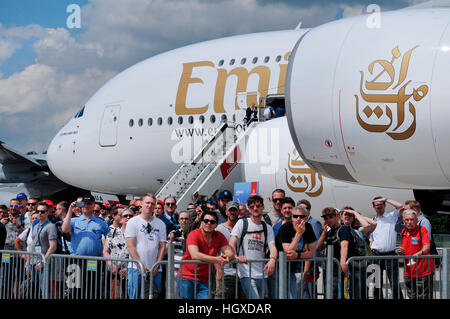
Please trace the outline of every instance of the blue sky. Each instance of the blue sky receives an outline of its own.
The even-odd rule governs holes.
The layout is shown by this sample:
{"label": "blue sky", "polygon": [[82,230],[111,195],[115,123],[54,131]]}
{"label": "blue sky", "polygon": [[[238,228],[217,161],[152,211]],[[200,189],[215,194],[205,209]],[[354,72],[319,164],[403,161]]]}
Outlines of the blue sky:
{"label": "blue sky", "polygon": [[[336,1],[320,0],[139,0],[0,0],[0,140],[22,152],[34,151],[39,152],[44,151],[56,133],[104,83],[124,69],[155,54],[193,43],[232,35],[295,28],[301,20],[303,27],[314,27],[333,20],[361,14],[363,10],[371,1],[345,0]],[[81,29],[69,29],[65,23],[69,15],[66,11],[69,4],[78,4],[81,9]],[[381,10],[397,9],[423,0],[380,0]]]}
{"label": "blue sky", "polygon": [[0,3],[0,21],[2,25],[7,27],[28,25],[29,24],[37,24],[46,27],[52,28],[65,26],[67,17],[66,9],[69,4],[77,4],[81,6],[86,4],[89,0],[2,0]]}
{"label": "blue sky", "polygon": [[[0,2],[0,23],[4,27],[8,28],[33,24],[39,25],[46,28],[53,28],[66,27],[66,23],[67,17],[71,14],[66,12],[68,5],[74,3],[80,6],[87,4],[89,0],[12,0],[4,0]],[[32,46],[37,39],[34,37],[20,41],[22,47],[15,52],[8,62],[0,65],[0,71],[5,78],[14,73],[22,70],[28,65],[34,62],[36,55],[33,51]],[[83,29],[73,28],[67,30],[75,36]]]}

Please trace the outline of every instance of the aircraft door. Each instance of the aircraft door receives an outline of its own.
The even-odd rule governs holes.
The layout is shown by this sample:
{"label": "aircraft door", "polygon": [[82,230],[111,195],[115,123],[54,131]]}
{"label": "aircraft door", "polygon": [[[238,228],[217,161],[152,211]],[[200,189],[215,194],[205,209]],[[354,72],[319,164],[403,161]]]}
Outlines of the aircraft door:
{"label": "aircraft door", "polygon": [[119,119],[120,111],[120,105],[106,105],[101,122],[99,138],[99,142],[100,146],[105,147],[111,147],[116,145],[117,141],[117,135]]}

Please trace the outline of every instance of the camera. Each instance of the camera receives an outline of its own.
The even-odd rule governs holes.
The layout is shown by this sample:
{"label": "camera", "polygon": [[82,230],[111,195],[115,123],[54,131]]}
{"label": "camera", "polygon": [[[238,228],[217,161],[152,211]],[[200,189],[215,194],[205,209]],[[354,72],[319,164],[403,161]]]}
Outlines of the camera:
{"label": "camera", "polygon": [[86,207],[85,206],[85,202],[77,202],[75,205],[75,207],[82,208]]}
{"label": "camera", "polygon": [[174,233],[173,234],[174,238],[177,238],[182,236],[182,231],[180,230],[176,230],[172,232]]}

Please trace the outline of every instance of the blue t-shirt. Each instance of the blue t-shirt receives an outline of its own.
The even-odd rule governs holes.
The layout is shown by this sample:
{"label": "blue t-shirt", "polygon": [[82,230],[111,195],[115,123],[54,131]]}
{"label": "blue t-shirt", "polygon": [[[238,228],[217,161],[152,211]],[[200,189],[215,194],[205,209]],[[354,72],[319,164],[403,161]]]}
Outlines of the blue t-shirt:
{"label": "blue t-shirt", "polygon": [[99,256],[103,253],[102,239],[102,235],[106,237],[109,232],[109,226],[104,220],[96,216],[91,216],[89,221],[84,214],[80,216],[73,218],[71,221],[71,247],[74,255],[83,256]]}

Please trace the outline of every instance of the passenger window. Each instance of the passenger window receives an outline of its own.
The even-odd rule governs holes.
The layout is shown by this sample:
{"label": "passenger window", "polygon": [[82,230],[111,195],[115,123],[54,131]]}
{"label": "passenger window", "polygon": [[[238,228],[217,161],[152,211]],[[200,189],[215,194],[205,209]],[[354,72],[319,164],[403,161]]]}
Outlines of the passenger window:
{"label": "passenger window", "polygon": [[179,125],[183,124],[183,117],[179,116],[181,117],[178,117],[178,124],[181,124]]}
{"label": "passenger window", "polygon": [[270,62],[268,61],[270,60],[269,56],[266,56],[264,59],[264,63]]}
{"label": "passenger window", "polygon": [[228,121],[227,120],[227,117],[224,113],[221,117],[221,121],[224,122]]}
{"label": "passenger window", "polygon": [[276,58],[276,62],[279,62],[281,60],[281,56],[279,54]]}
{"label": "passenger window", "polygon": [[141,127],[142,127],[143,123],[143,119],[142,118],[138,120],[138,126]]}
{"label": "passenger window", "polygon": [[222,66],[224,64],[224,60],[223,59],[219,61],[218,66]]}
{"label": "passenger window", "polygon": [[256,58],[255,56],[252,61],[253,64],[256,64],[258,60],[257,56]]}
{"label": "passenger window", "polygon": [[189,124],[193,124],[193,116],[189,116],[188,120]]}
{"label": "passenger window", "polygon": [[241,63],[242,65],[246,63],[246,58],[242,58],[241,61]]}
{"label": "passenger window", "polygon": [[211,123],[215,123],[216,117],[215,119],[215,115],[211,115],[210,117],[210,121]]}
{"label": "passenger window", "polygon": [[161,117],[159,117],[157,123],[158,121],[158,125],[162,125],[163,121]]}
{"label": "passenger window", "polygon": [[200,118],[199,119],[200,123],[202,123],[202,125],[205,121],[205,119],[203,115],[202,115],[198,117]]}
{"label": "passenger window", "polygon": [[148,126],[152,126],[153,123],[152,118],[148,118]]}
{"label": "passenger window", "polygon": [[131,119],[129,121],[129,126],[132,127],[134,126],[134,121],[135,120]]}
{"label": "passenger window", "polygon": [[172,117],[169,117],[168,120],[168,125],[172,125],[173,121]]}
{"label": "passenger window", "polygon": [[230,65],[234,65],[235,61],[235,59],[231,59],[230,61]]}

